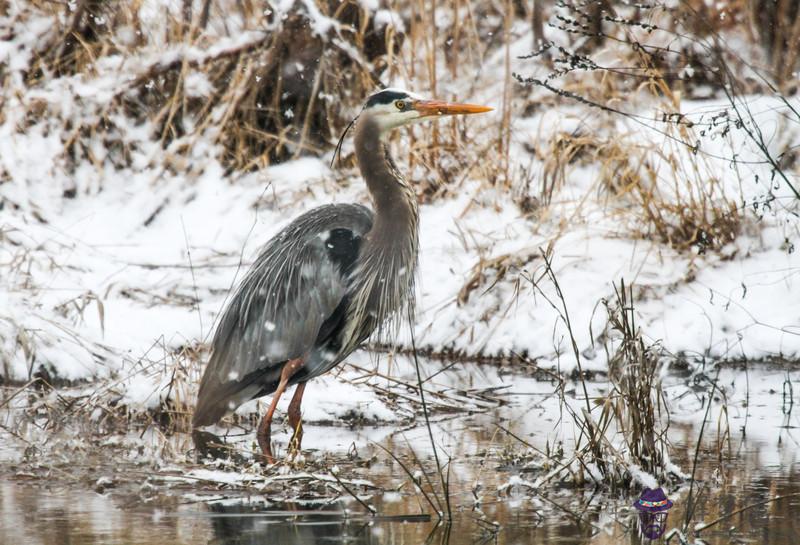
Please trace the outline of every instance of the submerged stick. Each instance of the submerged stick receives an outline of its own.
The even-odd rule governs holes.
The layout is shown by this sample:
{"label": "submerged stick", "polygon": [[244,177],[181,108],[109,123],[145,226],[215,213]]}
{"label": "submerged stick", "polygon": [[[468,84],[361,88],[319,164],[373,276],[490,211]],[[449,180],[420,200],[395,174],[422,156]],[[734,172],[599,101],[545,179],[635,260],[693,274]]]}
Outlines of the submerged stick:
{"label": "submerged stick", "polygon": [[[447,522],[452,522],[452,513],[449,494],[449,483],[444,476],[438,453],[438,449],[435,442],[429,417],[429,411],[426,403],[419,362],[417,356],[415,339],[411,312],[409,312],[409,327],[412,347],[412,351],[418,383],[418,387],[423,410],[424,418],[434,456],[442,487],[442,491],[445,498],[445,503],[447,511]],[[439,518],[442,518],[440,513]]]}
{"label": "submerged stick", "polygon": [[373,443],[379,448],[385,452],[396,462],[400,465],[403,470],[420,491],[425,499],[434,511],[436,511],[439,517],[441,521],[440,508],[433,502],[430,497],[420,485],[414,477],[413,473],[408,468],[395,454],[387,449],[379,443]]}
{"label": "submerged stick", "polygon": [[374,517],[377,513],[377,510],[372,506],[367,503],[363,500],[342,481],[338,476],[338,471],[330,471],[330,473],[341,487],[370,513],[370,515]]}
{"label": "submerged stick", "polygon": [[784,499],[795,497],[800,497],[800,492],[799,492],[776,496],[759,502],[754,503],[733,511],[716,519],[709,523],[699,523],[694,529],[694,533],[697,534],[733,516],[756,507],[760,506]]}

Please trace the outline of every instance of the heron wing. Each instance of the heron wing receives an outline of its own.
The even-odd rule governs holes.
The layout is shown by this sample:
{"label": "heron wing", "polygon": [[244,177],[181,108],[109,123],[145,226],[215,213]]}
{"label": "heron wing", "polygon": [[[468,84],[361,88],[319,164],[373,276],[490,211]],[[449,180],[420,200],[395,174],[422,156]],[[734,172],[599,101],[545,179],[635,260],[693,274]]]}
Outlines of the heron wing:
{"label": "heron wing", "polygon": [[360,205],[339,204],[320,207],[301,215],[268,242],[228,303],[219,321],[212,343],[212,353],[201,383],[195,415],[195,426],[201,426],[215,422],[230,409],[259,394],[264,395],[273,390],[285,361],[309,355],[316,341],[342,309],[348,286],[348,277],[357,256],[360,240],[372,227],[372,212]]}

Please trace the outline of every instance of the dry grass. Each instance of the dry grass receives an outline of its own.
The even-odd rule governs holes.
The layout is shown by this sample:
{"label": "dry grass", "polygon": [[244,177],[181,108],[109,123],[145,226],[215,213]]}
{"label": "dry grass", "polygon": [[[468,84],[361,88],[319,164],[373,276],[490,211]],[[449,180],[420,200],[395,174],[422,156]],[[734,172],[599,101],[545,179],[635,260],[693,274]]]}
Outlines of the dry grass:
{"label": "dry grass", "polygon": [[[475,120],[456,117],[407,131],[403,137],[408,139],[409,145],[398,151],[398,157],[409,165],[409,178],[417,186],[421,201],[426,202],[457,193],[466,181],[472,179],[483,180],[488,186],[510,187],[513,182],[508,149],[511,131],[513,84],[510,70],[509,31],[517,15],[504,4],[490,4],[449,0],[428,2],[416,0],[408,10],[398,6],[408,28],[403,45],[384,76],[387,81],[399,80],[408,88],[439,99],[475,102],[474,94],[496,83],[488,77],[483,77],[484,70],[494,73],[495,67],[486,67],[487,56],[498,47],[506,47],[504,55],[506,65],[503,70],[502,97],[491,102],[501,117],[500,124],[479,135]],[[432,22],[439,17],[453,22],[441,31]],[[501,37],[503,41],[496,41],[495,36]]]}
{"label": "dry grass", "polygon": [[[670,9],[656,5],[629,13],[611,10],[601,26],[607,51],[599,51],[593,41],[583,41],[583,48],[558,48],[548,79],[532,81],[563,97],[586,107],[595,115],[584,118],[578,131],[552,134],[545,149],[536,154],[543,164],[538,201],[547,204],[567,184],[576,167],[595,168],[598,172],[596,188],[601,195],[608,214],[617,219],[627,233],[646,240],[654,240],[680,250],[718,250],[734,240],[741,230],[743,215],[740,204],[727,193],[719,170],[720,162],[705,154],[706,131],[673,112],[682,112],[682,97],[687,89],[711,83],[719,87],[719,75],[715,81],[681,74],[684,65],[691,65],[693,50],[681,41],[669,52],[661,46],[662,36],[654,30],[657,24],[673,25],[682,19]],[[579,34],[584,39],[598,37],[591,23],[598,17],[584,5],[569,4],[560,20],[562,29],[581,27]],[[662,115],[662,121],[652,120],[654,115]]]}
{"label": "dry grass", "polygon": [[[75,94],[72,103],[86,108],[71,117],[33,94],[18,130],[49,120],[65,135],[63,161],[72,167],[87,162],[101,169],[104,161],[96,156],[92,143],[100,143],[113,167],[129,167],[137,145],[123,134],[131,127],[149,123],[152,137],[165,151],[159,168],[191,172],[193,147],[201,140],[220,146],[222,161],[230,171],[249,171],[306,154],[319,155],[331,149],[348,117],[382,81],[404,81],[410,88],[444,99],[468,100],[485,88],[495,89],[499,123],[480,133],[464,118],[440,122],[427,129],[412,128],[402,137],[409,143],[398,153],[425,203],[460,193],[467,181],[480,180],[480,192],[496,188],[500,194],[522,186],[535,188],[517,199],[523,214],[552,203],[576,166],[598,166],[598,184],[609,211],[624,227],[619,236],[633,235],[681,249],[718,250],[736,238],[743,216],[703,157],[679,143],[697,141],[696,131],[682,123],[666,126],[663,143],[642,143],[638,134],[618,134],[613,115],[602,117],[590,132],[551,134],[549,148],[536,157],[543,161],[542,177],[532,180],[514,165],[512,131],[522,90],[511,78],[513,28],[517,22],[531,20],[541,36],[542,13],[508,0],[493,3],[431,0],[395,6],[401,15],[397,25],[380,26],[357,0],[316,2],[319,11],[336,23],[334,28],[318,33],[306,10],[296,8],[282,18],[249,2],[203,2],[199,11],[164,12],[158,35],[140,17],[142,2],[80,0],[72,4],[33,1],[17,15],[19,22],[41,16],[51,23],[24,72],[24,89],[15,88],[9,73],[0,67],[0,80],[7,94],[42,91],[55,82],[91,83],[123,73],[108,102],[92,104]],[[602,401],[599,419],[588,412],[578,417],[588,442],[585,454],[610,473],[623,466],[605,434],[612,429],[622,430],[629,454],[652,472],[664,471],[659,455],[658,405],[655,352],[642,343],[622,292],[609,320],[624,340],[612,359],[619,366],[613,395]],[[662,62],[652,52],[622,48],[621,59],[637,70],[635,77],[610,71],[576,71],[567,77],[563,88],[591,102],[616,105],[628,98],[676,112],[680,110],[680,83],[673,76],[678,61]],[[169,361],[141,364],[135,372],[169,375],[160,405],[146,417],[165,429],[186,429],[202,353],[195,347],[171,352]],[[506,253],[478,259],[457,299],[460,303],[521,271],[536,256]],[[785,59],[774,71],[785,74],[797,57],[795,26],[784,24],[792,8],[780,1],[769,19],[757,21],[764,28],[775,26],[774,33],[758,39],[771,45],[773,59]],[[103,313],[102,299],[89,291],[61,304],[56,311],[66,318],[80,320],[83,312]],[[109,420],[142,418],[98,393],[86,406],[100,407]],[[595,40],[575,46],[582,53],[600,50],[610,42]],[[22,329],[16,342],[27,353],[36,350]],[[429,404],[445,406],[452,401],[430,395]],[[246,40],[232,40],[247,30],[261,30]],[[397,398],[406,383],[385,394]],[[239,20],[240,28],[225,28],[232,20]],[[439,17],[449,18],[449,25],[435,24]],[[353,158],[345,156],[344,164],[353,168]],[[500,82],[485,81],[502,73]],[[594,10],[586,20],[597,22]],[[624,470],[613,479],[625,480]],[[114,392],[112,383],[102,393]]]}
{"label": "dry grass", "polygon": [[[203,3],[200,12],[164,10],[165,21],[155,37],[140,16],[141,4],[96,0],[82,0],[72,7],[50,3],[35,3],[19,17],[44,16],[53,20],[53,30],[42,40],[26,74],[26,84],[34,89],[54,79],[77,75],[87,81],[106,73],[101,68],[108,59],[120,55],[137,68],[108,104],[77,119],[64,119],[69,128],[63,159],[74,166],[85,160],[103,168],[88,142],[100,142],[109,152],[107,157],[119,167],[129,167],[135,144],[124,140],[120,114],[130,124],[148,123],[166,153],[163,169],[192,171],[191,153],[198,140],[209,141],[223,148],[222,162],[232,170],[247,171],[306,154],[319,155],[329,150],[348,120],[345,113],[356,110],[363,98],[383,81],[405,81],[408,87],[445,99],[470,99],[471,93],[492,84],[474,75],[498,70],[484,66],[490,56],[503,62],[497,104],[499,124],[478,135],[468,120],[456,118],[407,132],[408,145],[399,154],[424,203],[458,193],[466,180],[482,180],[485,188],[515,190],[532,182],[511,157],[512,125],[518,104],[515,97],[521,90],[511,78],[512,25],[544,15],[512,2],[489,4],[445,0],[394,6],[400,17],[394,24],[376,27],[375,18],[357,2],[316,2],[320,13],[336,22],[336,28],[319,33],[304,9],[293,9],[282,19],[269,10],[262,12],[250,3]],[[735,207],[721,194],[716,181],[678,150],[642,149],[612,137],[590,134],[554,136],[544,157],[544,174],[531,184],[539,190],[535,197],[526,188],[518,201],[524,214],[549,204],[564,183],[569,164],[582,160],[601,164],[603,184],[614,195],[634,202],[635,234],[679,247],[719,247],[736,236],[738,219]],[[621,74],[588,71],[566,80],[564,88],[595,102],[615,103],[626,99],[632,87]],[[678,103],[654,54],[623,51],[647,77],[639,89],[665,102]],[[216,49],[221,37],[236,35],[225,26],[229,10],[239,19],[241,28],[264,31],[245,42]],[[43,101],[31,101],[28,117],[31,122],[59,114]],[[444,32],[432,21],[443,17],[453,22]],[[151,55],[155,44],[172,53],[161,57]],[[600,16],[591,10],[582,15],[588,22]],[[655,167],[656,163],[670,165],[671,173]],[[344,164],[353,167],[353,156],[344,156]],[[630,20],[645,20],[646,10]],[[455,96],[456,85],[465,95]]]}
{"label": "dry grass", "polygon": [[[695,0],[680,3],[677,13],[695,36],[703,37],[713,36],[726,31],[740,34],[749,41],[760,46],[762,57],[756,61],[758,65],[776,86],[790,92],[797,90],[797,79],[795,75],[800,63],[800,3],[795,0],[731,0],[727,2],[711,3]],[[735,62],[740,53],[731,50],[731,60]]]}
{"label": "dry grass", "polygon": [[637,329],[632,299],[634,291],[622,281],[615,289],[615,302],[605,302],[608,313],[608,326],[611,332],[619,337],[616,349],[609,359],[609,374],[614,387],[611,394],[613,412],[628,449],[631,459],[650,474],[661,476],[667,474],[668,446],[666,435],[669,425],[669,414],[659,376],[661,352],[657,345],[647,345],[642,338],[641,330]]}
{"label": "dry grass", "polygon": [[623,282],[615,290],[615,300],[605,302],[608,318],[607,329],[600,337],[606,341],[605,349],[609,352],[609,379],[611,388],[608,394],[593,400],[593,409],[571,415],[582,432],[576,452],[578,470],[573,473],[576,486],[590,480],[613,488],[638,486],[633,470],[634,466],[654,477],[661,483],[669,482],[678,477],[672,473],[669,455],[671,448],[667,438],[669,426],[669,411],[659,376],[661,353],[660,346],[646,344],[636,324],[632,301],[633,290]]}
{"label": "dry grass", "polygon": [[[557,313],[566,330],[576,366],[572,376],[576,394],[572,403],[566,392],[568,382],[565,377],[557,376],[556,393],[559,397],[563,418],[570,418],[575,425],[576,439],[572,455],[559,458],[540,484],[557,477],[577,487],[591,483],[598,487],[628,489],[642,484],[638,474],[643,471],[664,484],[676,478],[669,460],[670,445],[667,440],[669,425],[669,411],[659,376],[661,353],[660,346],[647,344],[636,325],[633,304],[633,290],[622,281],[615,289],[615,300],[603,302],[608,314],[607,326],[597,339],[606,351],[609,364],[609,392],[601,395],[591,395],[587,380],[590,374],[584,371],[582,354],[579,350],[564,293],[552,265],[552,253],[542,252],[543,271],[531,281],[532,287]],[[553,292],[550,296],[542,286],[544,278],[552,284]]]}
{"label": "dry grass", "polygon": [[542,202],[549,203],[552,195],[566,184],[572,169],[577,166],[599,165],[598,185],[605,195],[605,201],[610,213],[617,217],[639,238],[658,241],[679,250],[697,249],[702,253],[710,249],[717,250],[734,240],[740,230],[744,214],[734,201],[727,197],[721,184],[704,161],[667,141],[662,148],[650,143],[638,143],[634,134],[612,137],[561,133],[553,136],[545,159],[541,188]]}
{"label": "dry grass", "polygon": [[[365,97],[386,82],[401,80],[410,88],[439,98],[469,100],[471,93],[455,97],[451,81],[477,82],[470,75],[482,69],[488,51],[499,44],[484,44],[487,35],[507,38],[515,14],[500,7],[452,1],[393,6],[396,18],[387,25],[355,0],[314,2],[321,15],[331,21],[331,28],[321,31],[306,10],[296,6],[283,17],[269,9],[262,11],[250,2],[202,2],[200,11],[192,11],[190,2],[177,12],[162,6],[158,25],[142,20],[143,4],[105,0],[80,0],[73,5],[36,1],[14,16],[19,20],[47,19],[52,29],[42,37],[24,73],[27,90],[45,89],[56,81],[79,81],[88,85],[112,74],[108,67],[122,60],[116,78],[126,71],[110,100],[67,117],[46,100],[27,100],[26,124],[62,117],[61,124],[67,127],[63,159],[70,169],[86,161],[101,169],[105,159],[118,168],[130,167],[138,145],[126,139],[127,125],[147,125],[166,152],[163,167],[172,171],[191,171],[192,150],[200,140],[222,147],[221,161],[232,171],[249,171],[304,155],[320,155],[330,150]],[[462,119],[448,120],[427,129],[429,136],[409,130],[408,154],[402,153],[422,200],[436,199],[460,187],[467,178],[482,178],[492,185],[510,186],[513,175],[508,149],[511,131],[513,84],[510,75],[510,52],[506,50],[506,72],[501,108],[502,120],[496,134],[475,140]],[[438,15],[452,16],[455,24],[446,32],[437,32],[432,22]],[[97,158],[90,142],[99,142],[109,153],[103,158]],[[343,165],[354,168],[354,156],[345,155]],[[244,32],[252,32],[252,40],[237,40]]]}
{"label": "dry grass", "polygon": [[[315,33],[315,23],[305,10],[295,9],[282,18],[270,10],[259,11],[251,3],[205,3],[201,13],[183,12],[176,14],[164,7],[164,21],[158,30],[140,21],[141,2],[81,0],[75,4],[35,3],[19,14],[19,19],[43,17],[52,21],[52,29],[40,43],[25,74],[29,88],[45,86],[54,79],[76,77],[84,81],[108,74],[102,67],[121,55],[132,74],[110,102],[82,120],[64,120],[72,126],[65,159],[74,163],[93,158],[84,144],[90,138],[99,138],[114,151],[119,166],[125,165],[130,156],[115,122],[120,114],[133,123],[151,122],[160,144],[172,152],[188,156],[195,137],[208,137],[225,148],[223,162],[234,170],[250,170],[304,154],[317,154],[330,147],[347,121],[340,113],[356,106],[377,85],[379,73],[401,40],[391,26],[376,27],[373,16],[356,2],[320,2],[318,9],[333,22],[329,30]],[[31,122],[59,112],[49,112],[45,102],[35,102],[28,116]],[[219,48],[222,39],[231,39],[249,30],[255,31],[251,40]],[[227,29],[226,24],[239,16],[241,29]]]}

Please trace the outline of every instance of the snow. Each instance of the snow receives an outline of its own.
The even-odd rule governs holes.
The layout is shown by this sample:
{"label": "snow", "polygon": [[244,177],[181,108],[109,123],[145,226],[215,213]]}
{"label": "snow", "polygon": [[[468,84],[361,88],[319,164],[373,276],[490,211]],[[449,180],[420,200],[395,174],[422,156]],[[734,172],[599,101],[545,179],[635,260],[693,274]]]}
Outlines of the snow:
{"label": "snow", "polygon": [[397,32],[401,33],[405,32],[405,26],[401,17],[396,13],[390,10],[384,9],[371,10],[374,11],[374,15],[373,24],[375,29],[379,30],[385,27],[390,26],[394,27]]}
{"label": "snow", "polygon": [[[349,369],[341,371],[338,376],[326,375],[315,379],[313,383],[313,395],[303,402],[302,413],[304,422],[338,422],[346,418],[355,418],[372,423],[396,423],[401,421],[401,414],[390,408],[382,401],[376,397],[374,391],[368,386],[354,382],[361,375]],[[246,415],[258,410],[259,400],[253,400],[240,406],[236,412],[242,415]],[[291,396],[284,396],[278,404],[279,411],[287,411]],[[354,361],[369,360],[360,354],[352,357]]]}
{"label": "snow", "polygon": [[[356,171],[330,170],[327,157],[303,157],[254,172],[229,172],[223,162],[218,126],[197,130],[191,117],[183,120],[187,135],[162,147],[158,127],[103,108],[154,68],[178,61],[201,67],[207,58],[261,41],[265,33],[234,28],[229,35],[213,34],[209,47],[160,43],[165,11],[174,12],[181,6],[144,2],[138,12],[153,42],[135,55],[103,56],[88,73],[47,79],[29,89],[20,79],[33,47],[52,32],[45,17],[19,20],[13,38],[0,41],[0,63],[5,59],[10,76],[0,128],[0,371],[5,379],[25,382],[42,366],[65,380],[121,378],[126,403],[147,408],[157,405],[166,393],[173,364],[182,349],[207,342],[229,291],[244,274],[262,244],[298,214],[327,202],[371,202]],[[698,175],[718,179],[718,192],[743,205],[743,228],[728,247],[701,255],[642,238],[629,201],[613,198],[601,182],[603,156],[569,166],[550,203],[532,215],[520,209],[518,198],[537,192],[515,181],[513,187],[487,185],[480,168],[473,169],[448,195],[421,206],[421,242],[415,337],[418,347],[473,356],[526,354],[543,366],[569,371],[576,366],[569,338],[573,334],[586,369],[605,369],[607,361],[600,336],[608,324],[602,301],[613,300],[614,285],[622,279],[636,287],[635,313],[646,340],[661,343],[668,354],[694,359],[800,357],[800,259],[793,246],[798,234],[797,205],[764,165],[754,163],[760,154],[739,130],[723,135],[720,124],[705,141]],[[606,131],[602,135],[670,151],[671,141],[641,124],[659,128],[660,107],[644,101],[630,104],[649,122],[600,124],[604,117],[567,103],[523,113],[522,105],[539,91],[515,87],[510,150],[511,171],[531,175],[536,187],[550,167],[547,155],[553,135]],[[355,414],[373,422],[396,422],[402,416],[346,374],[318,379],[314,400],[303,405],[308,421],[331,421]],[[459,122],[477,149],[498,127],[504,50],[494,49],[487,53],[485,81],[442,81],[442,88],[471,101],[493,104],[498,111]],[[785,104],[768,97],[746,97],[773,154],[800,144],[800,131],[784,121]],[[664,158],[650,157],[666,201],[686,197]],[[681,102],[680,111],[700,124],[727,106],[718,99]],[[409,168],[406,132],[393,147],[400,166],[415,184],[434,176],[423,164]],[[187,96],[203,98],[213,89],[201,70],[190,68],[184,82]],[[337,25],[304,0],[313,32],[323,36]],[[78,136],[91,153],[72,170],[64,159],[71,151],[66,142]],[[70,127],[98,122],[104,111],[112,128],[106,135],[76,135]],[[549,248],[565,305],[544,273],[542,250]],[[511,57],[529,52],[527,29],[515,24]],[[377,9],[374,25],[402,24],[396,14]],[[512,68],[529,74],[537,67],[515,57]],[[751,206],[769,191],[776,197],[769,208]],[[676,161],[694,161],[690,150],[676,149]],[[402,329],[397,343],[409,349],[410,332]],[[274,9],[285,15],[294,3],[284,1]],[[416,88],[415,82],[397,77],[397,86]],[[464,157],[441,152],[443,164]],[[416,127],[413,134],[426,143],[426,130]],[[188,382],[195,385],[200,369],[193,368]],[[364,0],[362,7],[376,10],[378,3]],[[26,120],[39,107],[48,114]],[[573,329],[566,330],[564,307]],[[741,163],[730,165],[734,152]],[[239,411],[255,409],[255,401]]]}
{"label": "snow", "polygon": [[206,75],[201,72],[194,71],[187,74],[184,84],[186,95],[192,97],[207,97],[213,92],[213,88]]}
{"label": "snow", "polygon": [[628,470],[635,482],[636,482],[643,488],[655,489],[658,488],[658,482],[652,475],[644,471],[637,464],[629,464]]}

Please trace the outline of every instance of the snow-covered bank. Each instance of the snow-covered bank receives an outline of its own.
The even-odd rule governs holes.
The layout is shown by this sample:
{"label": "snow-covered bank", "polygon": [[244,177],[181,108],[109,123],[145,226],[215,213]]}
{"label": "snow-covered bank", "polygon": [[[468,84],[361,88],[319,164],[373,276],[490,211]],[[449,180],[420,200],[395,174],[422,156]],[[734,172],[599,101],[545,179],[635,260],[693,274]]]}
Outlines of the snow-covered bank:
{"label": "snow-covered bank", "polygon": [[[39,191],[42,181],[8,182],[0,187],[7,204],[3,212],[3,350],[7,377],[23,381],[42,364],[65,379],[87,378],[121,369],[122,361],[159,360],[180,347],[206,341],[229,288],[240,278],[262,243],[298,213],[325,202],[369,202],[359,180],[339,188],[322,160],[301,159],[232,180],[210,161],[195,179],[177,176],[152,179],[149,172],[108,172],[98,179],[103,191],[66,200],[57,192],[47,197],[24,195],[25,188]],[[648,339],[661,342],[669,352],[720,358],[796,357],[800,351],[800,262],[785,242],[788,225],[767,217],[719,254],[687,255],[658,243],[622,237],[598,208],[588,217],[534,220],[524,216],[507,194],[487,192],[476,182],[458,197],[422,206],[417,344],[435,351],[454,350],[470,355],[524,353],[543,362],[559,362],[563,370],[574,365],[572,357],[563,355],[567,340],[558,312],[534,291],[531,280],[539,278],[543,265],[540,250],[553,243],[553,263],[581,351],[597,368],[605,365],[600,347],[591,348],[607,321],[600,301],[613,296],[613,284],[622,278],[636,287],[638,321]],[[37,204],[34,211],[9,204],[29,199]],[[539,287],[554,298],[552,285],[540,278]],[[501,268],[484,265],[499,259],[510,262]],[[403,331],[399,342],[408,346],[408,333]]]}
{"label": "snow-covered bank", "polygon": [[[634,95],[628,108],[641,116],[635,124],[515,83],[508,101],[509,142],[500,153],[493,140],[501,127],[505,55],[514,71],[533,74],[546,68],[534,61],[514,57],[530,51],[529,27],[516,21],[508,30],[509,49],[489,48],[478,81],[467,71],[439,83],[448,95],[497,106],[497,113],[439,127],[438,135],[455,134],[431,166],[411,151],[435,141],[426,127],[401,135],[394,146],[399,166],[421,190],[421,243],[416,345],[437,352],[453,351],[466,356],[525,354],[543,366],[569,371],[575,366],[564,318],[566,309],[585,368],[605,369],[609,336],[605,307],[620,279],[633,286],[638,323],[649,342],[660,342],[667,355],[717,359],[799,358],[800,349],[800,259],[793,246],[798,239],[798,204],[742,132],[711,124],[699,154],[674,143],[658,122],[662,105]],[[224,110],[198,121],[188,110],[180,124],[185,133],[166,143],[159,120],[139,120],[113,101],[129,92],[120,88],[174,62],[186,62],[187,97],[209,97],[213,90],[200,69],[205,60],[261,38],[259,33],[230,38],[216,25],[207,37],[215,46],[165,49],[158,41],[101,59],[84,72],[60,77],[46,73],[33,84],[26,80],[30,54],[48,35],[47,18],[17,13],[2,20],[16,29],[3,43],[2,58],[10,60],[0,123],[0,371],[4,380],[25,381],[42,369],[64,380],[118,377],[132,404],[156,405],[177,360],[206,343],[227,295],[265,241],[299,213],[326,202],[370,202],[355,168],[330,169],[331,151],[315,153],[253,171],[232,170],[224,160],[226,148],[213,121],[227,118]],[[677,230],[691,231],[680,211],[695,206],[724,207],[733,202],[732,241],[707,247],[691,238],[682,246],[671,238]],[[756,121],[776,156],[800,146],[799,125],[785,122],[790,103],[767,97],[748,97]],[[700,127],[729,106],[718,98],[678,103],[682,114]],[[547,251],[564,296],[563,307],[544,271],[542,252]],[[428,82],[395,74],[393,83],[425,92]],[[202,352],[185,371],[189,396],[198,375]],[[489,181],[493,167],[508,160],[506,182]],[[409,348],[410,332],[402,330],[397,344]],[[641,187],[658,194],[658,198],[642,202]],[[657,224],[647,214],[664,212]],[[566,42],[566,36],[553,30],[553,38]],[[795,180],[797,164],[785,170]],[[432,198],[428,188],[445,187]],[[150,17],[154,36],[161,29]],[[352,148],[345,140],[345,158]]]}

